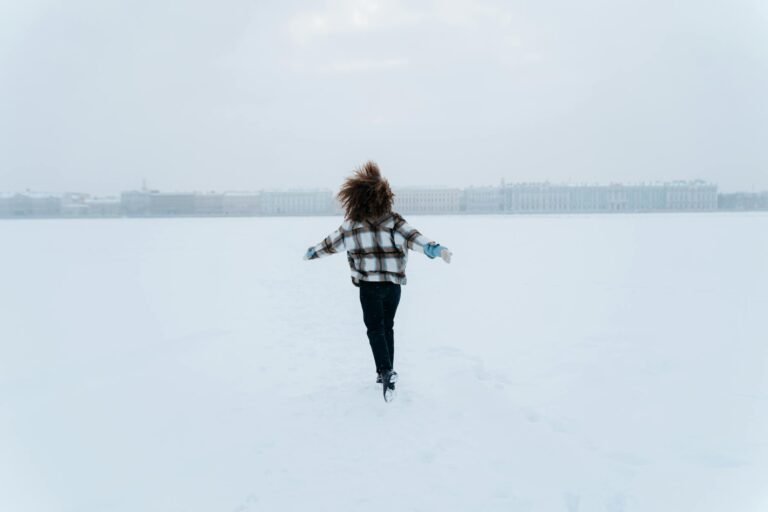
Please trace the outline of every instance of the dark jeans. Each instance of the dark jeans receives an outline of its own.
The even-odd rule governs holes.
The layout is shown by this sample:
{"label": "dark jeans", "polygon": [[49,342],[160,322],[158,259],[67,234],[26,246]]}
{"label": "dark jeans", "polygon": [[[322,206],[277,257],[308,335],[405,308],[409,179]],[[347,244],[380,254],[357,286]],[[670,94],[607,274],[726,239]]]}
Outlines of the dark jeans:
{"label": "dark jeans", "polygon": [[372,282],[360,281],[360,301],[362,306],[364,321],[367,328],[367,334],[375,362],[377,372],[381,373],[392,369],[394,358],[394,336],[393,332],[394,318],[400,300],[401,290],[401,285],[388,282]]}

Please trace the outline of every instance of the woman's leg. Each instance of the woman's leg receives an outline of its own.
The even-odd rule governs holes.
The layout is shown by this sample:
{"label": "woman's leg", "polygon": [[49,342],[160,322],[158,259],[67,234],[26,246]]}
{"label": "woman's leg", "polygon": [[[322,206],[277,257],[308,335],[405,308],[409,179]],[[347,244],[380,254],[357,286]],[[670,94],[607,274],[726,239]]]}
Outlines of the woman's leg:
{"label": "woman's leg", "polygon": [[385,325],[384,300],[385,292],[381,283],[368,283],[364,281],[360,283],[360,300],[363,311],[364,320],[367,330],[367,334],[375,362],[377,373],[383,373],[392,369],[391,359],[388,348]]}
{"label": "woman's leg", "polygon": [[393,329],[394,323],[394,319],[400,299],[401,293],[401,286],[398,284],[391,284],[387,289],[387,293],[383,302],[383,309],[385,333],[390,363],[390,367],[394,368],[394,334]]}

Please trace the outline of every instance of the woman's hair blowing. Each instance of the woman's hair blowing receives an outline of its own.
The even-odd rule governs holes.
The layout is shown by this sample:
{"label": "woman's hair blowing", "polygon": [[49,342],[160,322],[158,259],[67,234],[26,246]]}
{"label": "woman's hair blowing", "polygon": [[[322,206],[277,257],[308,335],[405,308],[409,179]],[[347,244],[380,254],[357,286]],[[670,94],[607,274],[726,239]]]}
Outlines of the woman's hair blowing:
{"label": "woman's hair blowing", "polygon": [[391,212],[394,195],[387,180],[383,178],[376,163],[369,161],[354,172],[354,174],[345,180],[337,196],[345,211],[346,218],[353,221],[360,221],[374,219]]}

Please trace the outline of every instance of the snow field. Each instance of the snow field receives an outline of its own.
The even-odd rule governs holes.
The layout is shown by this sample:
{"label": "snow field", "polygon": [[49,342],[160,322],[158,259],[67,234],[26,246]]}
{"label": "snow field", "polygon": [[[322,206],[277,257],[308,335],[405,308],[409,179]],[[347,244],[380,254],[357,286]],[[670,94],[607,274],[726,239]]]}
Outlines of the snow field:
{"label": "snow field", "polygon": [[398,398],[384,404],[375,377],[356,290],[350,283],[345,255],[306,263],[302,253],[341,223],[337,218],[150,219],[12,221],[0,223],[0,268],[5,286],[0,308],[0,511],[273,511],[277,510],[454,511],[761,511],[768,508],[768,384],[765,313],[768,302],[768,216],[761,214],[409,217],[411,223],[455,252],[451,265],[412,252],[395,328]]}

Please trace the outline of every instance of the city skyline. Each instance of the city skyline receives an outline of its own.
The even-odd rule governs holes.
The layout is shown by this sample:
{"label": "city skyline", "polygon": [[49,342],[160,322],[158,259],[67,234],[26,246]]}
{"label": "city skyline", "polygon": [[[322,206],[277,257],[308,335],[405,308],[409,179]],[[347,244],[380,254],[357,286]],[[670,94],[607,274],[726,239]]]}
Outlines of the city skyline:
{"label": "city skyline", "polygon": [[[743,210],[768,210],[768,191],[757,193],[722,193],[716,184],[697,180],[640,184],[622,183],[600,184],[506,183],[495,186],[457,188],[435,187],[394,188],[393,210],[405,214],[474,214],[685,212],[703,212]],[[305,188],[282,190],[226,191],[164,191],[148,188],[145,182],[141,189],[122,191],[119,196],[99,196],[78,192],[56,195],[41,193],[0,193],[0,218],[41,218],[50,217],[73,218],[98,217],[220,217],[243,216],[341,215],[344,209],[333,191],[326,188]]]}
{"label": "city skyline", "polygon": [[[150,181],[143,179],[136,184],[122,189],[102,192],[82,189],[76,189],[72,187],[59,190],[49,190],[28,188],[13,190],[0,188],[0,194],[6,195],[21,194],[34,194],[58,196],[69,194],[85,194],[91,197],[115,197],[126,191],[142,191],[168,193],[233,193],[312,191],[329,191],[335,194],[339,187],[300,185],[277,187],[229,188],[217,187],[205,189],[187,189],[180,187],[163,188],[156,186]],[[718,183],[699,178],[687,179],[667,179],[640,181],[555,181],[551,180],[529,181],[512,181],[501,177],[494,183],[475,184],[475,183],[452,186],[439,183],[407,185],[390,184],[394,190],[445,189],[480,189],[489,187],[531,185],[572,186],[644,186],[701,183],[716,186],[719,193],[759,193],[768,191],[768,187],[761,189],[756,188],[735,190],[725,189]]]}
{"label": "city skyline", "polygon": [[[337,190],[354,168],[346,174],[339,174],[336,183],[298,183],[298,182],[266,185],[255,180],[249,185],[229,186],[211,179],[211,187],[190,188],[159,180],[154,180],[143,177],[133,180],[128,180],[126,186],[111,189],[99,187],[89,189],[65,184],[58,187],[33,187],[31,179],[27,186],[13,188],[6,184],[9,180],[0,180],[0,193],[32,192],[37,193],[48,193],[56,195],[85,192],[95,196],[109,196],[125,190],[140,190],[144,187],[149,190],[160,190],[176,192],[232,192],[270,190],[330,189]],[[728,187],[718,182],[694,174],[687,178],[679,175],[674,178],[641,179],[633,180],[609,179],[600,180],[579,179],[572,177],[563,180],[545,179],[516,180],[509,176],[502,176],[491,182],[432,182],[433,183],[412,181],[397,182],[385,175],[392,186],[396,188],[478,188],[498,185],[505,183],[545,183],[563,185],[605,185],[616,184],[637,185],[700,181],[717,184],[719,191],[726,193],[757,192],[768,190],[768,183],[761,187],[754,183],[741,187]]]}

